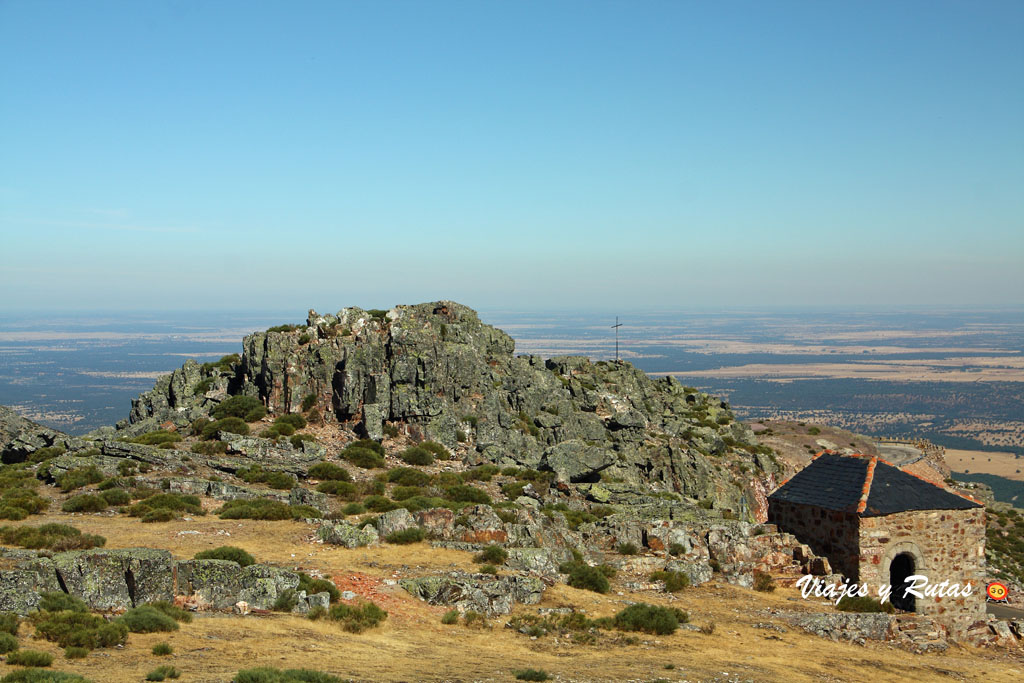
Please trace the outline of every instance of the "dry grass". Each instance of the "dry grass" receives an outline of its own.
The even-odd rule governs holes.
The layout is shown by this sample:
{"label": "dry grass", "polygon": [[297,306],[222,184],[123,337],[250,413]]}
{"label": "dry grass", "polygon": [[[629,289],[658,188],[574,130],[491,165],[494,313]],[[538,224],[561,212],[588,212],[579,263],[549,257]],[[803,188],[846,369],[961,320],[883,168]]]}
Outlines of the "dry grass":
{"label": "dry grass", "polygon": [[[689,611],[693,624],[717,623],[714,635],[682,631],[670,636],[642,637],[638,644],[575,645],[550,636],[535,640],[503,628],[504,619],[493,619],[491,630],[439,624],[445,608],[427,606],[390,583],[393,579],[473,566],[470,553],[429,548],[426,544],[345,550],[310,542],[314,528],[297,522],[222,521],[213,516],[153,525],[118,516],[51,513],[21,522],[35,524],[50,520],[73,524],[85,532],[106,535],[109,547],[145,546],[170,549],[179,559],[225,543],[242,547],[262,561],[333,575],[339,586],[375,600],[390,612],[382,627],[354,636],[327,621],[314,622],[292,615],[246,616],[203,614],[173,634],[132,634],[124,650],[98,650],[85,659],[68,662],[49,643],[32,641],[32,646],[55,653],[55,668],[75,671],[97,681],[138,681],[159,662],[175,665],[185,681],[228,681],[239,668],[262,666],[317,668],[360,681],[510,681],[512,669],[541,668],[563,681],[679,680],[858,681],[870,680],[967,681],[1012,681],[1024,679],[1022,660],[1000,651],[952,650],[950,654],[917,656],[876,643],[864,647],[832,642],[797,631],[776,616],[779,611],[828,609],[801,600],[795,589],[781,588],[771,595],[714,583],[673,595],[625,592],[602,595],[558,585],[548,588],[542,607],[576,606],[591,616],[611,616],[633,600],[670,605]],[[175,649],[173,656],[158,659],[149,652],[154,644],[166,641]],[[773,622],[788,629],[786,633],[753,628],[755,622]],[[519,606],[516,611],[534,612],[535,607]]]}
{"label": "dry grass", "polygon": [[984,473],[996,475],[1019,481],[1024,481],[1024,459],[1019,459],[1012,453],[946,449],[945,459],[950,468],[955,472]]}

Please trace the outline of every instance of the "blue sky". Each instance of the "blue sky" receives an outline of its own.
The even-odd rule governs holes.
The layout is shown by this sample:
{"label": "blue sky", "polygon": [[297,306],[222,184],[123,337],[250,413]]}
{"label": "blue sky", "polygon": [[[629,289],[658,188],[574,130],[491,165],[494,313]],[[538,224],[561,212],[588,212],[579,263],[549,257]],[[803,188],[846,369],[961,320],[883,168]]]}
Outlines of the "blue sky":
{"label": "blue sky", "polygon": [[335,309],[352,304],[380,307],[449,297],[480,308],[795,306],[1020,306],[1024,296],[1024,2],[164,2],[0,1],[0,308]]}

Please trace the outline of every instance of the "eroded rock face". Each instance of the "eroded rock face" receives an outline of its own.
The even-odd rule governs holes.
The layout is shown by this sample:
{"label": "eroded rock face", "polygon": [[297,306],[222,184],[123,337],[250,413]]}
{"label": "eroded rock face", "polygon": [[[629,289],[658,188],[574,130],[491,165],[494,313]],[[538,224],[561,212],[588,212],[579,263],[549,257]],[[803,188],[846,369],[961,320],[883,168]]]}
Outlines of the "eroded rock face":
{"label": "eroded rock face", "polygon": [[447,605],[463,611],[475,611],[491,616],[510,613],[513,603],[535,604],[541,601],[544,588],[543,582],[536,578],[515,576],[495,576],[484,574],[468,574],[454,572],[449,574],[402,580],[398,583],[411,594],[433,605]]}
{"label": "eroded rock face", "polygon": [[127,609],[137,605],[160,600],[172,600],[174,593],[173,562],[169,551],[144,548],[71,551],[54,555],[53,562],[59,584],[68,592],[84,600],[91,608],[100,610]]}
{"label": "eroded rock face", "polygon": [[22,417],[12,409],[0,405],[0,461],[5,464],[24,462],[29,455],[40,448],[57,447],[65,447],[79,441],[58,431],[44,426]]}

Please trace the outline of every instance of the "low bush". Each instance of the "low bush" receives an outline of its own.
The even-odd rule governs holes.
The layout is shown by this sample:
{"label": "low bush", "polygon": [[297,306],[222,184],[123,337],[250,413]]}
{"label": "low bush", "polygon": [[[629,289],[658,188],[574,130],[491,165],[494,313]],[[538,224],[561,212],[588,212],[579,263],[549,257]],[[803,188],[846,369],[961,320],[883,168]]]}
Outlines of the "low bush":
{"label": "low bush", "polygon": [[65,512],[73,512],[92,513],[106,510],[109,506],[107,502],[102,496],[93,494],[81,494],[70,498],[64,502],[61,509]]}
{"label": "low bush", "polygon": [[277,417],[274,422],[276,424],[287,424],[291,426],[296,430],[302,429],[307,425],[307,421],[301,414],[287,414]]}
{"label": "low bush", "polygon": [[135,517],[141,517],[143,522],[152,521],[167,521],[175,519],[181,514],[200,515],[205,515],[200,499],[196,496],[185,494],[140,492],[147,497],[126,509],[129,515]]}
{"label": "low bush", "polygon": [[345,469],[333,463],[327,462],[320,462],[310,468],[306,474],[309,478],[327,481],[335,481],[352,482],[351,474]]}
{"label": "low bush", "polygon": [[417,446],[412,446],[403,451],[399,457],[406,463],[411,465],[424,466],[432,464],[435,459],[432,453],[421,447]]}
{"label": "low bush", "polygon": [[6,633],[16,637],[19,627],[21,621],[18,615],[12,612],[0,612],[0,633]]}
{"label": "low bush", "polygon": [[405,467],[400,467],[389,470],[387,474],[387,481],[393,483],[403,486],[411,486],[420,487],[428,485],[431,481],[431,476],[421,471]]}
{"label": "low bush", "polygon": [[129,493],[122,488],[112,488],[102,492],[100,495],[105,502],[111,506],[121,506],[130,504],[132,499]]}
{"label": "low bush", "polygon": [[456,624],[459,618],[459,614],[458,610],[448,610],[441,618],[441,623],[445,625],[451,625]]}
{"label": "low bush", "polygon": [[87,657],[90,651],[88,648],[76,646],[70,646],[64,649],[64,655],[66,659],[81,659]]}
{"label": "low bush", "polygon": [[445,446],[435,441],[428,440],[419,444],[419,447],[429,452],[437,459],[448,460],[452,458],[451,454]]}
{"label": "low bush", "polygon": [[685,554],[686,550],[685,546],[679,543],[672,543],[669,547],[669,554],[673,556],[681,556]]}
{"label": "low bush", "polygon": [[480,504],[491,504],[491,497],[483,490],[467,485],[456,485],[445,488],[445,492],[446,498],[453,501]]}
{"label": "low bush", "polygon": [[128,629],[126,625],[116,622],[107,622],[103,617],[77,610],[42,610],[31,616],[36,629],[36,635],[64,647],[81,647],[92,649],[122,645],[127,639]]}
{"label": "low bush", "polygon": [[528,668],[529,669],[515,670],[513,672],[516,680],[527,681],[547,681],[550,677],[544,670]]}
{"label": "low bush", "polygon": [[642,603],[637,603],[626,608],[615,615],[614,620],[615,627],[624,631],[637,631],[650,633],[658,635],[668,635],[676,631],[680,623],[687,623],[689,619],[688,615],[679,609],[663,607]]}
{"label": "low bush", "polygon": [[759,570],[754,572],[754,582],[753,586],[754,590],[762,592],[773,592],[776,588],[775,582],[772,576],[765,572]]}
{"label": "low bush", "polygon": [[118,620],[122,624],[127,627],[130,632],[137,633],[165,632],[178,630],[179,626],[176,620],[161,610],[151,605],[142,605],[125,612]]}
{"label": "low bush", "polygon": [[345,516],[352,515],[362,514],[366,512],[366,508],[363,504],[356,502],[350,502],[341,509],[342,514],[347,515]]}
{"label": "low bush", "polygon": [[306,616],[309,620],[313,621],[317,621],[327,615],[327,609],[320,605],[314,605],[308,612]]}
{"label": "low bush", "polygon": [[157,430],[145,433],[130,439],[130,443],[163,447],[173,447],[173,444],[182,441],[182,436],[176,432],[172,432],[163,430]]}
{"label": "low bush", "polygon": [[291,490],[297,483],[295,478],[283,472],[272,470],[264,470],[259,464],[246,468],[242,468],[236,471],[236,475],[244,481],[248,483],[265,483],[272,488],[280,490]]}
{"label": "low bush", "polygon": [[504,564],[508,558],[508,553],[503,547],[493,544],[486,546],[481,552],[474,556],[473,561],[480,564]]}
{"label": "low bush", "polygon": [[203,560],[211,559],[220,560],[227,560],[235,562],[243,567],[255,564],[256,560],[251,554],[240,548],[232,546],[221,546],[216,548],[199,552],[194,557],[194,559]]}
{"label": "low bush", "polygon": [[618,544],[617,549],[617,553],[624,555],[638,555],[639,549],[634,543],[625,542]]}
{"label": "low bush", "polygon": [[313,408],[316,403],[317,399],[316,394],[311,393],[304,396],[301,405],[301,411],[306,412]]}
{"label": "low bush", "polygon": [[328,616],[331,620],[339,622],[344,630],[354,633],[360,633],[379,624],[387,618],[387,612],[371,601],[358,606],[352,606],[344,604],[335,605],[329,611]]}
{"label": "low bush", "polygon": [[46,549],[60,552],[68,550],[87,549],[105,546],[106,538],[97,535],[83,534],[78,529],[64,524],[51,523],[35,527],[24,526],[20,527],[0,527],[0,539],[4,544],[15,545],[30,549]]}
{"label": "low bush", "polygon": [[211,416],[218,421],[223,419],[232,417],[242,419],[249,413],[258,408],[266,408],[259,399],[251,396],[238,395],[229,397],[216,406],[211,412]]}
{"label": "low bush", "polygon": [[666,592],[674,593],[690,586],[690,580],[688,575],[684,573],[676,571],[657,571],[650,575],[650,581],[660,581],[664,582]]}
{"label": "low bush", "polygon": [[482,481],[487,482],[491,480],[495,475],[500,473],[501,468],[490,464],[485,464],[470,469],[461,474],[464,481]]}
{"label": "low bush", "polygon": [[54,671],[36,668],[28,668],[15,671],[0,678],[0,683],[88,683],[88,679],[76,674],[69,673],[61,671]]}
{"label": "low bush", "polygon": [[42,612],[59,612],[63,611],[82,612],[88,612],[88,608],[84,601],[77,597],[66,593],[56,592],[45,592],[41,594],[38,609]]}
{"label": "low bush", "polygon": [[298,597],[296,589],[287,589],[279,593],[272,606],[272,611],[283,612],[292,612],[298,603]]}
{"label": "low bush", "polygon": [[53,655],[44,652],[32,650],[18,650],[8,654],[6,661],[8,665],[16,665],[28,667],[47,667],[51,665],[53,661]]}
{"label": "low bush", "polygon": [[492,564],[484,564],[479,568],[479,572],[485,574],[496,575],[498,571],[496,567]]}
{"label": "low bush", "polygon": [[103,473],[94,465],[90,465],[85,467],[77,468],[68,471],[56,477],[56,484],[65,494],[78,488],[91,484],[99,483],[105,479]]}
{"label": "low bush", "polygon": [[171,655],[174,650],[168,643],[164,642],[163,643],[154,644],[151,651],[153,655],[160,656],[164,656]]}
{"label": "low bush", "polygon": [[312,595],[323,592],[328,592],[330,596],[330,602],[336,602],[341,596],[341,592],[331,580],[327,579],[316,579],[304,573],[299,574],[300,581],[297,589],[305,591],[307,595]]}
{"label": "low bush", "polygon": [[363,469],[372,469],[385,467],[385,462],[383,456],[370,449],[354,446],[348,446],[341,452],[341,456],[350,462],[354,465]]}
{"label": "low bush", "polygon": [[344,500],[351,500],[358,497],[358,488],[356,484],[347,481],[333,480],[324,481],[317,485],[316,490],[322,493],[331,495],[335,495]]}
{"label": "low bush", "polygon": [[242,435],[247,435],[251,432],[248,425],[241,417],[226,417],[210,423],[203,427],[201,435],[204,440],[210,440],[215,439],[220,432],[227,432]]}
{"label": "low bush", "polygon": [[[268,499],[253,499],[251,500],[234,500],[225,502],[218,512],[218,516],[223,519],[285,520],[320,516],[319,512],[307,506],[290,506],[282,502]],[[311,510],[314,514],[310,515]]]}
{"label": "low bush", "polygon": [[192,445],[190,449],[193,453],[210,456],[227,453],[227,443],[219,441],[200,441]]}
{"label": "low bush", "polygon": [[410,527],[399,531],[392,532],[385,537],[385,541],[392,544],[410,544],[420,542],[424,540],[425,534],[423,529],[419,527]]}
{"label": "low bush", "polygon": [[890,602],[882,603],[877,599],[867,596],[862,597],[847,597],[842,599],[836,607],[839,611],[850,612],[875,613],[894,613],[895,609]]}
{"label": "low bush", "polygon": [[19,641],[14,635],[4,632],[6,633],[0,633],[0,654],[5,654],[18,649],[19,645]]}
{"label": "low bush", "polygon": [[145,680],[148,681],[163,681],[167,679],[178,679],[181,672],[171,665],[163,665],[152,670],[148,673]]}
{"label": "low bush", "polygon": [[388,437],[393,438],[397,437],[400,433],[398,428],[396,426],[389,424],[383,424],[383,430],[384,434]]}
{"label": "low bush", "polygon": [[607,575],[599,569],[581,562],[573,564],[568,573],[569,577],[567,581],[568,585],[577,588],[604,594],[609,592],[610,586]]}

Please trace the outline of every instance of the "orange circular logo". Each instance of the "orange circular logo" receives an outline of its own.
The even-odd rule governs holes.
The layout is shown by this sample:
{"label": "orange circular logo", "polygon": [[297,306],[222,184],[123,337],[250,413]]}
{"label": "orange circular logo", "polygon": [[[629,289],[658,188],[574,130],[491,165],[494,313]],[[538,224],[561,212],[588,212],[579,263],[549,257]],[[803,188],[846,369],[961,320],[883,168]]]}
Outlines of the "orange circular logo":
{"label": "orange circular logo", "polygon": [[1003,584],[999,582],[993,582],[988,584],[986,593],[991,599],[999,601],[1005,600],[1008,593],[1007,587]]}

